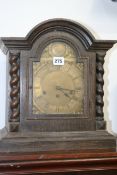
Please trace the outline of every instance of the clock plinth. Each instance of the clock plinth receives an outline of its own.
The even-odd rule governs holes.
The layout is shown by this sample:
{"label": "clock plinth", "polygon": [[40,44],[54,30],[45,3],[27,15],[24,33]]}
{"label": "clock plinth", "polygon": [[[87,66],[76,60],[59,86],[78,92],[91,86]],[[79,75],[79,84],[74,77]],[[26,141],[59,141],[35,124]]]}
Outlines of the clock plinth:
{"label": "clock plinth", "polygon": [[20,153],[27,152],[27,153],[34,152],[62,152],[67,151],[71,152],[71,151],[80,153],[87,152],[87,153],[94,152],[115,152],[116,150],[116,141],[114,137],[110,134],[105,131],[86,131],[84,132],[64,132],[40,133],[28,133],[13,133],[7,134],[7,136],[3,139],[2,140],[0,144],[0,153],[7,153],[11,152],[13,153],[22,152]]}
{"label": "clock plinth", "polygon": [[[9,60],[8,67],[9,75],[7,81],[8,86],[7,96],[6,129],[1,137],[0,144],[0,153],[35,152],[63,152],[67,151],[84,152],[116,152],[116,138],[106,131],[106,122],[104,121],[103,106],[104,105],[103,98],[104,93],[103,88],[104,82],[103,78],[104,70],[103,66],[104,62],[104,57],[107,50],[111,48],[116,41],[102,41],[96,40],[88,30],[79,24],[68,20],[57,19],[45,22],[35,28],[24,38],[2,38],[0,43]],[[55,61],[58,64],[54,64]]]}

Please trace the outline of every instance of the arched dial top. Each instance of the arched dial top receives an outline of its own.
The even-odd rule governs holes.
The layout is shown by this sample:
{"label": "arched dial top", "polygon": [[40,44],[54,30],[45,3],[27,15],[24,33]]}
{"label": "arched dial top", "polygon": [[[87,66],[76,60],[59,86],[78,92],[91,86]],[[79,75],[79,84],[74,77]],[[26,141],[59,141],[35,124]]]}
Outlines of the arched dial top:
{"label": "arched dial top", "polygon": [[[40,62],[33,62],[33,114],[81,114],[83,113],[84,105],[84,66],[82,62],[77,63],[77,57],[75,52],[73,48],[69,45],[64,42],[53,42],[46,46],[42,52],[40,59],[39,57]],[[64,65],[53,65],[53,58],[55,58],[56,57],[63,58],[64,60]]]}

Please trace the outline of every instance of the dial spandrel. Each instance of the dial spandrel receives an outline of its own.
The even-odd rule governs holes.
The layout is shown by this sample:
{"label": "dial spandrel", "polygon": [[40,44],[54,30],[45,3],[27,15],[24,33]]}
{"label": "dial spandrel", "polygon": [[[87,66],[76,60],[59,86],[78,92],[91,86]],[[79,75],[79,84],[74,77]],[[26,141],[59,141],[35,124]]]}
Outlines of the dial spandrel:
{"label": "dial spandrel", "polygon": [[[83,62],[77,63],[76,62],[76,56],[74,50],[67,44],[63,42],[54,42],[50,44],[43,50],[40,60],[40,62],[33,62],[33,108],[32,110],[33,114],[82,114],[84,109],[84,66]],[[64,57],[64,65],[60,66],[53,65],[53,57]]]}

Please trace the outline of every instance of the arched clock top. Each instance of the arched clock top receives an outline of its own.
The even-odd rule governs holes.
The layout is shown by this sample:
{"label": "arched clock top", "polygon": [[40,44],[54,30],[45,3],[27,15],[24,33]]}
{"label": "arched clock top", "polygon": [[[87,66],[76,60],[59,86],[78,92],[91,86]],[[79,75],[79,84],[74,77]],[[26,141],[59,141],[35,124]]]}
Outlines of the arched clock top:
{"label": "arched clock top", "polygon": [[44,34],[54,31],[62,31],[70,34],[78,38],[83,45],[86,50],[94,51],[100,51],[104,50],[105,51],[111,48],[117,41],[115,40],[96,40],[89,30],[79,23],[70,20],[62,19],[54,19],[50,20],[43,22],[40,24],[36,26],[28,33],[26,37],[4,37],[0,39],[0,46],[4,53],[7,53],[8,50],[16,49],[21,50],[28,50],[32,48],[32,46],[36,40]]}

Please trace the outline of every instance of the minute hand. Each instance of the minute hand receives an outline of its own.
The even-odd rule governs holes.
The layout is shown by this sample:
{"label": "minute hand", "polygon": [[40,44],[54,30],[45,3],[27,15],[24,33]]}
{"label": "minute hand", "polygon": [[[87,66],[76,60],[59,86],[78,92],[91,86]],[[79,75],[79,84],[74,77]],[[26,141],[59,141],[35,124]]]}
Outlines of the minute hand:
{"label": "minute hand", "polygon": [[56,88],[56,89],[61,91],[65,96],[71,99],[71,98],[65,91],[64,93],[64,89],[60,88]]}
{"label": "minute hand", "polygon": [[[76,91],[74,90],[68,89],[60,87],[61,86],[56,86],[57,91],[58,90],[62,90],[72,92]],[[79,90],[81,89],[76,89]]]}
{"label": "minute hand", "polygon": [[74,96],[72,96],[66,92],[64,91],[68,91],[71,92],[69,91],[74,92],[74,90],[65,89],[58,86],[56,86],[56,89],[61,91],[65,96],[71,99],[74,98],[72,99],[78,100],[78,98]]}

